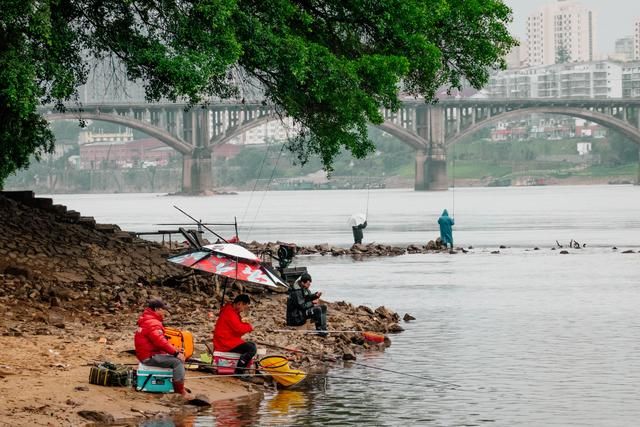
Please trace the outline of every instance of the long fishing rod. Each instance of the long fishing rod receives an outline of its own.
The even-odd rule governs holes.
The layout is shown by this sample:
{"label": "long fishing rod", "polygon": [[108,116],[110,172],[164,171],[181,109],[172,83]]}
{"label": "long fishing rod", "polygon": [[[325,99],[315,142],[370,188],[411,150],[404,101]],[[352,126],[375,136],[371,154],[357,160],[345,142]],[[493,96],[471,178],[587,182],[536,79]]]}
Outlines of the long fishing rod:
{"label": "long fishing rod", "polygon": [[[319,374],[299,372],[293,372],[289,373],[277,373],[278,376],[294,376],[317,377],[336,379],[351,380],[380,383],[419,387],[426,387],[433,388],[434,386],[429,384],[409,383],[400,382],[359,377],[337,376],[323,374]],[[188,380],[201,379],[209,379],[223,377],[270,377],[273,375],[267,374],[260,374],[257,373],[253,374],[212,374],[204,376],[187,377]]]}
{"label": "long fishing rod", "polygon": [[174,205],[173,207],[191,219],[195,222],[200,226],[201,226],[214,235],[225,242],[225,244],[229,242],[223,237],[216,233],[201,222],[190,215],[183,210],[178,207]]}
{"label": "long fishing rod", "polygon": [[[396,371],[369,365],[353,361],[348,361],[348,363],[377,370],[420,379],[443,384],[456,387],[460,387],[460,385],[454,383],[438,380],[433,378],[416,375],[404,372]],[[322,360],[327,359],[336,363],[339,357],[317,353],[307,352],[299,350],[256,341],[256,343],[262,345],[287,351],[299,353],[318,357]]]}
{"label": "long fishing rod", "polygon": [[371,342],[380,343],[384,342],[386,338],[384,334],[369,331],[347,330],[298,330],[280,329],[278,330],[271,330],[268,332],[285,333],[312,334],[324,333],[328,334],[331,333],[351,333],[362,334],[364,339]]}

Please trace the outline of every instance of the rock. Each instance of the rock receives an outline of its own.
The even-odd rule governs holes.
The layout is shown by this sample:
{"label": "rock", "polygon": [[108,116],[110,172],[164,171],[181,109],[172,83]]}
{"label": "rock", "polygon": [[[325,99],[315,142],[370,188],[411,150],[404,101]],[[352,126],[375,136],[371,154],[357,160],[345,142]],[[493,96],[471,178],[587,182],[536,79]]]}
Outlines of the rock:
{"label": "rock", "polygon": [[99,423],[107,424],[111,424],[115,421],[114,417],[110,414],[103,412],[99,411],[85,410],[78,411],[78,415],[85,419]]}
{"label": "rock", "polygon": [[196,394],[193,398],[185,402],[186,405],[201,407],[207,407],[211,406],[211,402],[208,396],[207,396],[203,394]]}
{"label": "rock", "polygon": [[504,245],[500,245],[499,248],[502,249],[506,249],[506,246]]}
{"label": "rock", "polygon": [[498,250],[494,250],[496,251],[492,251],[491,254],[500,254],[500,251]]}
{"label": "rock", "polygon": [[343,352],[342,359],[346,361],[352,360],[352,361],[357,359],[357,358],[354,352],[349,348],[345,347],[344,349],[343,347]]}
{"label": "rock", "polygon": [[388,331],[390,333],[398,333],[404,331],[404,328],[398,324],[393,324],[389,326]]}
{"label": "rock", "polygon": [[635,253],[634,251],[630,249],[631,250],[626,250],[621,253],[625,254]]}
{"label": "rock", "polygon": [[75,388],[74,386],[74,391],[89,391],[89,387],[85,386],[76,386]]}
{"label": "rock", "polygon": [[11,265],[4,269],[4,275],[10,275],[18,277],[23,277],[29,280],[33,278],[33,272],[28,267],[15,265]]}
{"label": "rock", "polygon": [[64,316],[58,313],[50,313],[48,317],[47,323],[55,327],[63,329],[65,328],[65,325]]}
{"label": "rock", "polygon": [[413,321],[411,320],[416,320],[416,318],[407,313],[405,313],[404,317],[403,315],[403,320],[406,322]]}
{"label": "rock", "polygon": [[560,250],[560,254],[568,254],[570,253],[566,250],[562,250],[561,252]]}

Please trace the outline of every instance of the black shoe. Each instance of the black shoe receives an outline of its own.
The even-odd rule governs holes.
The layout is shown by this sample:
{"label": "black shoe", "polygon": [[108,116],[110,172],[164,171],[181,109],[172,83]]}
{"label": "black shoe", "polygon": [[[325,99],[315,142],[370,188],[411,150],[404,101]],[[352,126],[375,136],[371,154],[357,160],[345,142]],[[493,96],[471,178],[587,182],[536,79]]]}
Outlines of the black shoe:
{"label": "black shoe", "polygon": [[317,336],[324,338],[328,336],[328,333],[326,332],[318,331],[320,332],[316,332]]}

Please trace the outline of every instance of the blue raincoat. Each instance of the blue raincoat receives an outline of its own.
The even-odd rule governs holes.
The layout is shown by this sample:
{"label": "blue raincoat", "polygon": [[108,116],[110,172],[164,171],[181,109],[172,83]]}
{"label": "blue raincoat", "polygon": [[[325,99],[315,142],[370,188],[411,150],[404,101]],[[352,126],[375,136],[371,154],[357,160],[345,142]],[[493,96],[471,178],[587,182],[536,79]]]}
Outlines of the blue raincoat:
{"label": "blue raincoat", "polygon": [[453,218],[449,217],[448,212],[445,208],[438,220],[438,223],[440,227],[440,235],[442,243],[446,246],[450,245],[453,249],[452,227],[455,223]]}

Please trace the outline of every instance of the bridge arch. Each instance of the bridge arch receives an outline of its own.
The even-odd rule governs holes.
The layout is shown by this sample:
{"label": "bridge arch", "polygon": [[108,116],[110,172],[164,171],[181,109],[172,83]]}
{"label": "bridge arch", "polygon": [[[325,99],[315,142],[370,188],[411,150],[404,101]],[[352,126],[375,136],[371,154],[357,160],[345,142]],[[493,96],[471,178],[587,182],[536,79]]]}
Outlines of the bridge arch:
{"label": "bridge arch", "polygon": [[[395,137],[415,149],[423,151],[427,149],[427,142],[414,133],[396,125],[392,122],[386,121],[376,127]],[[252,129],[265,124],[276,119],[274,116],[269,115],[260,117],[245,123],[240,126],[233,128],[233,131],[228,134],[223,135],[217,138],[212,138],[210,149],[211,149],[216,145],[221,145],[226,143],[239,135],[249,131]]]}
{"label": "bridge arch", "polygon": [[528,107],[504,112],[483,120],[461,131],[461,132],[446,140],[446,145],[451,146],[487,126],[497,122],[530,114],[548,114],[569,116],[579,118],[596,123],[602,126],[616,131],[622,134],[640,146],[640,130],[629,123],[625,121],[605,114],[597,111],[583,109],[579,108],[557,107]]}
{"label": "bridge arch", "polygon": [[376,126],[385,132],[393,136],[415,149],[421,151],[425,151],[428,147],[428,142],[416,134],[408,130],[398,126],[392,122],[386,121],[381,124]]}
{"label": "bridge arch", "polygon": [[246,122],[239,126],[229,129],[232,131],[227,134],[226,132],[219,136],[211,138],[211,143],[209,146],[209,150],[211,150],[217,145],[221,145],[225,144],[236,137],[245,133],[257,127],[265,124],[276,119],[276,118],[270,115],[265,115]]}
{"label": "bridge arch", "polygon": [[182,140],[159,128],[151,124],[144,123],[139,120],[124,116],[113,114],[104,114],[89,112],[83,112],[79,116],[77,112],[72,113],[57,113],[43,114],[42,116],[49,121],[62,120],[71,120],[86,119],[120,124],[127,127],[138,130],[160,141],[184,155],[189,155],[193,153],[194,147],[188,144]]}

